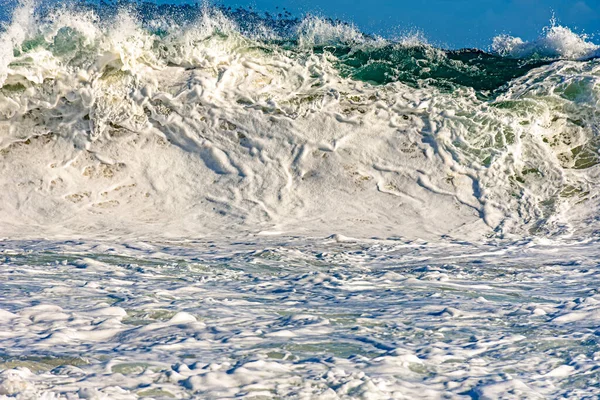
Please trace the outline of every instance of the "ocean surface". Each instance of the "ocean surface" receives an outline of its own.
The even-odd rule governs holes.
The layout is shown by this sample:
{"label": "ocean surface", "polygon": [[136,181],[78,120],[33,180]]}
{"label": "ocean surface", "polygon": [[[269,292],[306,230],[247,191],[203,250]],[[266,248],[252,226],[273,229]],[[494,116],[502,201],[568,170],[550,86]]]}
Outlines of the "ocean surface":
{"label": "ocean surface", "polygon": [[197,5],[86,3],[53,4],[25,1],[12,6],[4,2],[0,28],[0,399],[215,399],[236,398],[259,399],[596,399],[600,393],[600,46],[553,21],[533,42],[505,35],[492,38],[488,49],[442,49],[428,43],[420,33],[392,39],[362,33],[351,24],[322,17],[260,14],[251,10]]}

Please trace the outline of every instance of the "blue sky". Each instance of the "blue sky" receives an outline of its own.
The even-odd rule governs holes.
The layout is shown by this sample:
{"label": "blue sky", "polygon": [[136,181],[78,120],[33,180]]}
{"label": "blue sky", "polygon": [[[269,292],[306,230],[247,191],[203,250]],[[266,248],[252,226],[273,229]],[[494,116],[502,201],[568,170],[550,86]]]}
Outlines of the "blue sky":
{"label": "blue sky", "polygon": [[447,47],[473,47],[486,48],[494,36],[505,33],[531,40],[538,37],[543,27],[548,25],[553,12],[561,24],[569,27],[575,31],[598,35],[595,42],[600,42],[600,0],[408,0],[284,0],[219,0],[220,4],[235,6],[253,7],[258,10],[274,11],[276,6],[284,7],[294,14],[313,13],[354,22],[363,31],[391,36],[397,36],[412,30],[421,30],[430,42]]}

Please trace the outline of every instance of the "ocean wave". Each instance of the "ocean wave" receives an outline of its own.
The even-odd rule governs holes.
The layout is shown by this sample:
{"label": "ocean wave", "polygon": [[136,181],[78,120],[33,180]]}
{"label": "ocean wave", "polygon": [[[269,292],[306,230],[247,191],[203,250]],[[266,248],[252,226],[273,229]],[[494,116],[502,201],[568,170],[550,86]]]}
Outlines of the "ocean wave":
{"label": "ocean wave", "polygon": [[[596,233],[599,188],[598,60],[578,61],[587,42],[578,51],[557,39],[561,35],[575,41],[562,27],[549,29],[546,42],[554,44],[555,53],[526,50],[516,39],[496,40],[495,55],[478,50],[443,50],[417,38],[392,41],[368,35],[342,22],[313,17],[297,20],[288,16],[260,16],[249,11],[187,6],[178,7],[143,4],[139,8],[89,5],[76,12],[66,6],[42,9],[34,3],[25,3],[16,9],[0,40],[0,154],[1,162],[0,198],[3,232],[98,232],[134,230],[175,237],[231,229],[257,231],[318,232],[334,229],[349,235],[463,236],[550,235],[588,235]],[[570,54],[555,49],[572,49]]]}

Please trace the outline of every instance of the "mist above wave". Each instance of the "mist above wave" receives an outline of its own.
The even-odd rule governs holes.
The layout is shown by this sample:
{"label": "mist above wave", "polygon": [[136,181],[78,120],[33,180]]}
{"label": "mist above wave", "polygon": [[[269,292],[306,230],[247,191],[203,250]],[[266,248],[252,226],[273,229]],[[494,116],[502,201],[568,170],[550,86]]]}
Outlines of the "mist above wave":
{"label": "mist above wave", "polygon": [[[399,36],[385,38],[362,32],[353,24],[324,16],[306,15],[302,17],[294,16],[284,8],[279,13],[258,12],[250,8],[234,8],[203,3],[172,4],[167,2],[158,4],[150,1],[132,2],[126,0],[112,1],[63,1],[59,3],[40,0],[25,0],[11,1],[5,0],[3,4],[3,13],[0,20],[10,21],[10,9],[25,11],[46,22],[56,17],[57,10],[77,10],[81,14],[85,13],[94,15],[96,19],[106,22],[113,20],[124,12],[131,14],[140,25],[150,30],[166,32],[196,24],[201,20],[208,10],[218,11],[234,24],[236,30],[246,36],[258,39],[299,42],[306,45],[391,44],[401,44],[407,46],[425,46],[430,45],[425,32],[411,30]],[[590,37],[584,34],[578,34],[566,27],[559,25],[554,16],[549,26],[544,28],[540,37],[532,41],[527,41],[507,34],[503,34],[491,39],[490,49],[495,54],[519,58],[588,58],[595,57],[598,46],[590,41]],[[4,26],[0,25],[0,32],[8,26],[5,21]],[[21,27],[31,27],[30,21]]]}
{"label": "mist above wave", "polygon": [[508,35],[502,35],[498,36],[493,39],[492,50],[499,55],[516,58],[534,58],[557,59],[590,59],[600,57],[600,47],[590,41],[588,36],[581,34],[577,34],[568,28],[557,24],[556,20],[553,19],[550,26],[545,28],[542,36],[532,41],[525,41],[521,38]]}

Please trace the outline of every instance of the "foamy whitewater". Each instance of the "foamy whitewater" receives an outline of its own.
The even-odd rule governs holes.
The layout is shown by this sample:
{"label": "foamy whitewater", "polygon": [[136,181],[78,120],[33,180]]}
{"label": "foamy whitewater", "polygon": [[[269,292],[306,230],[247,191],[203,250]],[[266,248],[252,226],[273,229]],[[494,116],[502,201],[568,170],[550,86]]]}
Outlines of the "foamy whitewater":
{"label": "foamy whitewater", "polygon": [[553,22],[536,41],[502,35],[490,40],[489,51],[439,49],[417,35],[390,40],[362,33],[350,25],[316,17],[262,16],[250,11],[193,6],[82,4],[56,6],[22,2],[0,31],[0,399],[274,398],[365,399],[463,398],[467,399],[594,398],[600,395],[600,273],[598,269],[600,221],[599,45]]}

